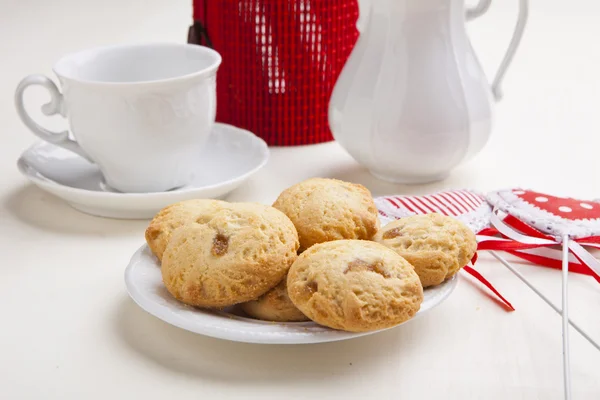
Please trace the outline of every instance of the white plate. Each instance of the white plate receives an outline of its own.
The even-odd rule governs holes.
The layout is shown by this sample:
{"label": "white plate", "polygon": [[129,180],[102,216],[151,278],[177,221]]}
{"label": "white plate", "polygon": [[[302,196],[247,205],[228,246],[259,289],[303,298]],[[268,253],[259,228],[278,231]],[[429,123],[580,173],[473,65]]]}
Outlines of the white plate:
{"label": "white plate", "polygon": [[[371,334],[376,332],[352,333],[330,329],[311,322],[279,323],[261,321],[245,317],[233,309],[226,311],[211,311],[190,307],[174,299],[165,288],[162,282],[159,262],[145,244],[133,256],[125,272],[125,282],[129,294],[136,303],[147,312],[168,323],[183,329],[203,335],[239,342],[277,344],[294,344],[317,343],[344,340]],[[412,320],[432,309],[446,299],[456,287],[457,281],[456,276],[441,285],[425,290],[424,300],[418,313]]]}
{"label": "white plate", "polygon": [[150,219],[163,207],[179,201],[196,198],[222,198],[236,188],[265,165],[269,157],[269,150],[265,142],[250,132],[229,125],[217,123],[203,152],[199,154],[200,164],[194,180],[190,185],[173,191],[154,193],[121,193],[112,190],[105,185],[103,177],[96,165],[71,152],[45,142],[38,143],[26,150],[18,160],[17,165],[22,174],[39,187],[63,199],[76,209],[89,214],[105,217],[131,219]]}

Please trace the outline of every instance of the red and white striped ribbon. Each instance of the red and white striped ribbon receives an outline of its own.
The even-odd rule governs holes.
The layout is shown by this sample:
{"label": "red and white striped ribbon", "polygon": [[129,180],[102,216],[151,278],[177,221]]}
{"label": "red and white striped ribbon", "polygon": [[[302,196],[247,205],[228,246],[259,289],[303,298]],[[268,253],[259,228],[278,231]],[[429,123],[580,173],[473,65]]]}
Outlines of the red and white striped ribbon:
{"label": "red and white striped ribbon", "polygon": [[429,195],[417,196],[387,196],[382,198],[397,209],[402,208],[407,211],[417,214],[439,213],[448,216],[456,216],[475,211],[486,202],[484,197],[478,194],[464,190],[441,192]]}

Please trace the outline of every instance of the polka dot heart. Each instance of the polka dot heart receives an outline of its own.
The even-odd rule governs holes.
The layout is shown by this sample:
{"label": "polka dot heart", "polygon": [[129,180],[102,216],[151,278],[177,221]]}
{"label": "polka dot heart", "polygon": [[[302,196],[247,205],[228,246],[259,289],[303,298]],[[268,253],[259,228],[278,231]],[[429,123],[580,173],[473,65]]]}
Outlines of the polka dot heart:
{"label": "polka dot heart", "polygon": [[521,189],[515,189],[492,192],[487,197],[491,205],[517,218],[543,232],[555,235],[562,235],[567,233],[576,237],[596,236],[600,235],[600,202],[555,196],[534,191]]}
{"label": "polka dot heart", "polygon": [[532,191],[518,191],[522,194],[513,193],[522,200],[550,213],[572,220],[583,219],[595,219],[600,218],[600,204],[596,203],[595,208],[593,202],[584,202],[580,200],[569,198],[564,198],[547,195]]}

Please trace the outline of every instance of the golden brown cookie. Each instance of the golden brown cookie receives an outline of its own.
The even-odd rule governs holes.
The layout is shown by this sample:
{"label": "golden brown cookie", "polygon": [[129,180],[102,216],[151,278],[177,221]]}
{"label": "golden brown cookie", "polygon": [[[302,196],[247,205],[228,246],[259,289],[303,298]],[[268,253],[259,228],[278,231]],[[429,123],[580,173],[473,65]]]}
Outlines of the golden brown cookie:
{"label": "golden brown cookie", "polygon": [[206,224],[185,224],[173,232],[163,256],[161,269],[163,281],[169,292],[177,299],[187,304],[202,307],[224,307],[256,299],[278,284],[286,274],[290,266],[297,257],[297,251],[299,246],[297,233],[291,221],[281,212],[269,206],[251,203],[231,203],[228,207],[216,213]]}
{"label": "golden brown cookie", "polygon": [[412,264],[420,278],[423,287],[438,285],[454,275],[472,259],[477,247],[475,235],[465,224],[455,218],[435,213],[424,215],[417,215],[403,218],[391,222],[382,228],[374,238],[374,240],[392,249]]}
{"label": "golden brown cookie", "polygon": [[257,299],[249,302],[243,303],[240,307],[245,313],[254,318],[268,321],[283,322],[297,322],[310,320],[291,302],[287,290],[287,275],[278,285]]}
{"label": "golden brown cookie", "polygon": [[315,244],[334,240],[347,239],[371,239],[379,228],[380,224],[377,210],[370,192],[364,186],[334,179],[312,178],[297,184],[283,191],[275,202],[273,206],[286,214],[292,221],[298,231],[301,249],[306,249]]}
{"label": "golden brown cookie", "polygon": [[368,331],[388,328],[399,324],[413,317],[418,311],[423,300],[423,289],[413,267],[395,252],[378,243],[360,240],[340,240],[314,245],[300,255],[289,270],[287,283],[290,299],[307,317],[318,323],[332,328],[355,332]]}
{"label": "golden brown cookie", "polygon": [[228,203],[220,200],[204,199],[194,199],[179,202],[168,206],[159,211],[154,217],[145,231],[145,238],[148,245],[151,250],[156,257],[161,260],[172,233],[176,229],[188,223],[206,223],[219,211],[228,207]]}

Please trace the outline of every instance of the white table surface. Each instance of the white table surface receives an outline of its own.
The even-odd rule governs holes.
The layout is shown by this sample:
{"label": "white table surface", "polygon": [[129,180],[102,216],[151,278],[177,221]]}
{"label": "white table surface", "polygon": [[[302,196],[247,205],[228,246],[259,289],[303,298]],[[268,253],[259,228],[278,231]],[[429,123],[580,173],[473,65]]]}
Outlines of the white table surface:
{"label": "white table surface", "polygon": [[[19,121],[11,100],[18,80],[28,73],[51,73],[51,64],[64,53],[96,45],[136,41],[185,41],[191,17],[191,0],[58,1],[0,0],[0,256],[0,399],[60,399],[315,398],[448,399],[562,399],[560,318],[489,255],[482,255],[477,266],[516,306],[517,312],[506,313],[463,273],[454,295],[427,316],[390,331],[350,341],[320,345],[282,346],[238,344],[199,336],[168,325],[139,309],[126,295],[122,274],[130,256],[142,242],[146,221],[120,221],[86,216],[29,184],[16,170],[15,161],[23,150],[36,140]],[[335,143],[297,148],[275,148],[268,166],[228,198],[271,203],[283,188],[311,176],[335,177],[365,184],[377,195],[396,193],[427,193],[438,189],[470,187],[483,191],[520,185],[552,193],[591,198],[600,198],[600,88],[599,3],[591,0],[532,2],[529,25],[523,43],[505,82],[505,99],[498,106],[493,136],[484,151],[445,181],[425,186],[397,186],[374,180]],[[497,1],[486,16],[468,27],[485,69],[491,75],[500,58],[514,22],[517,1]],[[572,330],[571,333],[573,399],[600,399],[600,354]],[[573,274],[570,279],[571,317],[600,341],[600,286],[589,277]],[[522,264],[518,268],[559,305],[560,299],[560,272]],[[31,89],[28,97],[32,110],[47,99],[42,90]],[[44,118],[59,126],[63,121]]]}

